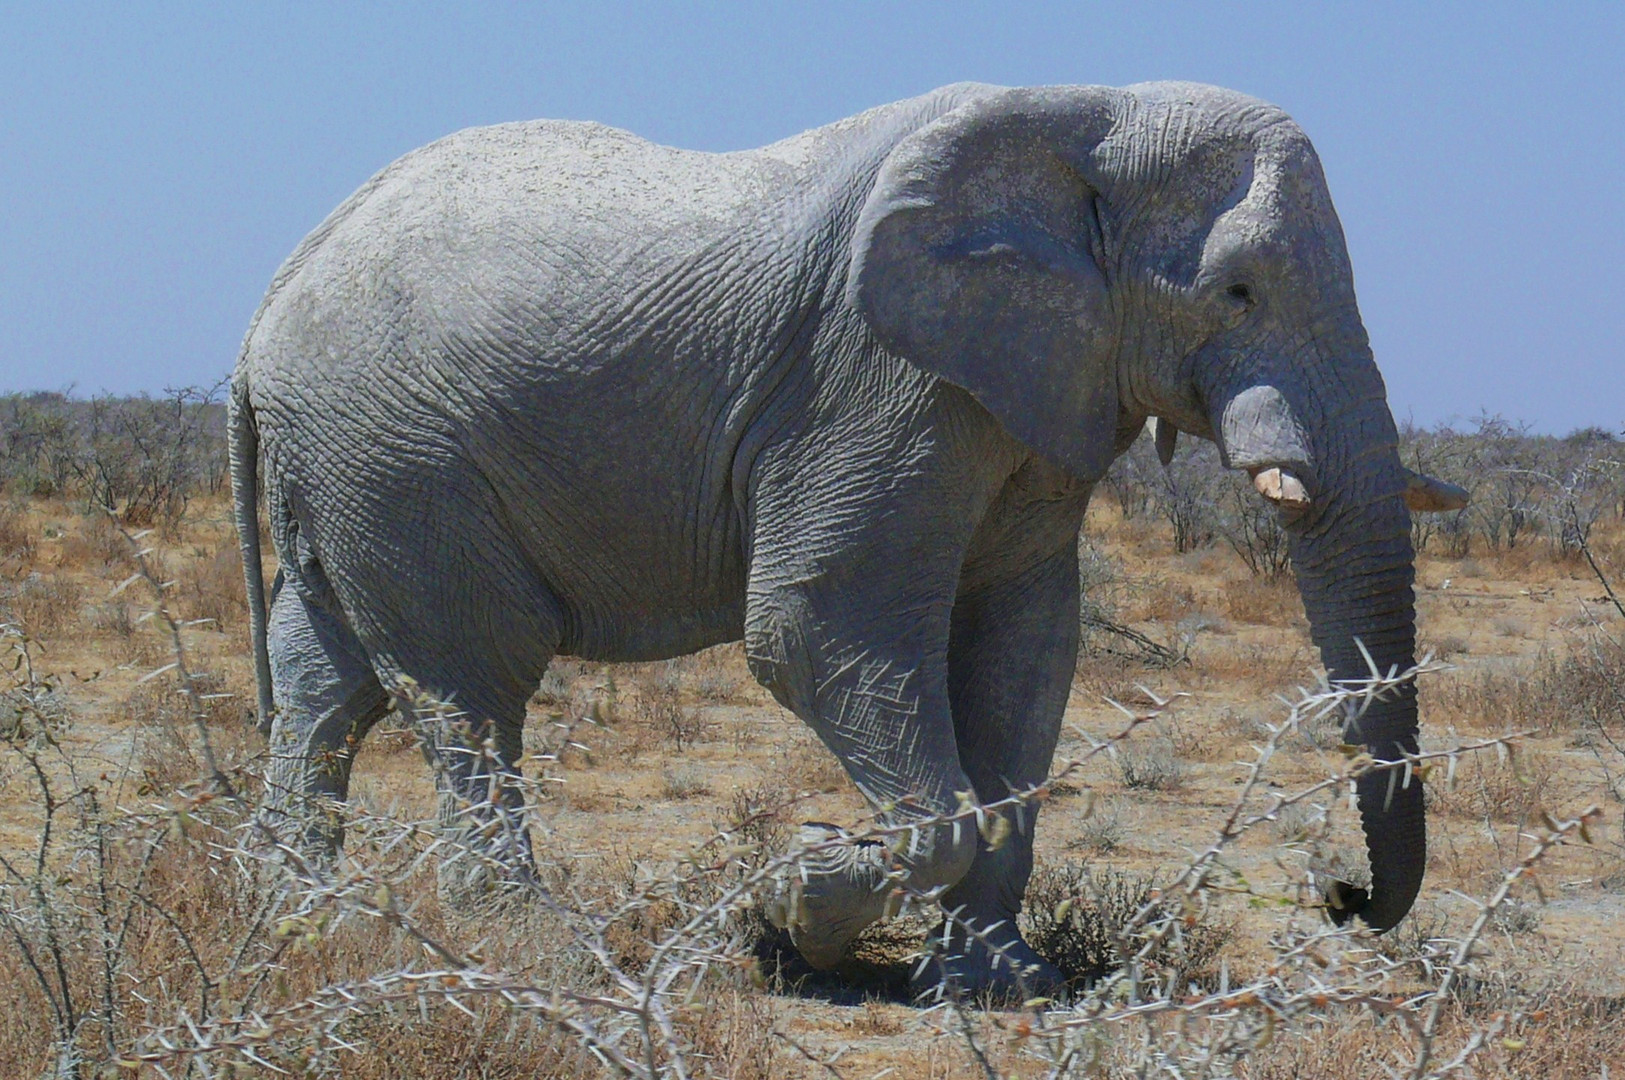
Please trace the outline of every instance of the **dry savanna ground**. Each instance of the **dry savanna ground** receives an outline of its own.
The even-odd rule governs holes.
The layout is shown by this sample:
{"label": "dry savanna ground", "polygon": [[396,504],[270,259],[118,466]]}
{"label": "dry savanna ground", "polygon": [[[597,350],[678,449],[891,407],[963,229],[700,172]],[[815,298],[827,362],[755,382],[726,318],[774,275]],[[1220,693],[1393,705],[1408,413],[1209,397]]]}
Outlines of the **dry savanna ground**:
{"label": "dry savanna ground", "polygon": [[[199,1075],[570,1076],[622,1071],[725,1076],[954,1077],[1130,1074],[1353,1077],[1405,1073],[1426,1036],[1435,1072],[1465,1050],[1463,1076],[1593,1077],[1625,1069],[1625,759],[1618,642],[1625,628],[1591,565],[1538,544],[1419,560],[1420,640],[1449,669],[1422,676],[1424,751],[1528,732],[1512,744],[1437,762],[1429,774],[1431,855],[1424,897],[1388,939],[1327,935],[1312,875],[1359,875],[1362,845],[1344,785],[1326,785],[1227,840],[1194,891],[1174,885],[1220,834],[1239,798],[1255,813],[1348,767],[1335,722],[1320,720],[1284,732],[1253,784],[1247,769],[1316,668],[1291,580],[1256,577],[1222,543],[1174,556],[1167,526],[1097,501],[1089,520],[1092,587],[1107,595],[1113,621],[1164,648],[1160,666],[1132,638],[1094,627],[1075,682],[1059,758],[1085,760],[1046,791],[1030,914],[1034,939],[1079,982],[1078,1010],[908,1004],[906,974],[929,921],[916,915],[874,928],[840,977],[810,976],[743,901],[687,960],[667,949],[715,897],[793,838],[799,820],[861,823],[865,809],[832,756],[750,679],[737,645],[661,664],[606,665],[559,659],[532,702],[527,732],[537,852],[550,902],[442,903],[428,822],[437,814],[433,782],[410,726],[387,723],[364,740],[355,768],[348,860],[284,880],[249,825],[264,743],[251,727],[252,673],[237,551],[224,501],[195,501],[175,527],[142,535],[150,581],[115,523],[58,500],[16,500],[0,510],[0,621],[8,624],[0,789],[0,1075]],[[1114,934],[1138,909],[1160,907],[1142,985],[1109,981],[1127,941]],[[1461,956],[1488,897],[1557,826],[1562,836],[1518,880]],[[1625,529],[1615,520],[1593,529],[1596,563],[1625,579]],[[657,1012],[627,1007],[644,972],[670,970]],[[156,582],[186,652],[179,669],[166,618],[152,617]],[[223,775],[210,782],[203,733]]]}

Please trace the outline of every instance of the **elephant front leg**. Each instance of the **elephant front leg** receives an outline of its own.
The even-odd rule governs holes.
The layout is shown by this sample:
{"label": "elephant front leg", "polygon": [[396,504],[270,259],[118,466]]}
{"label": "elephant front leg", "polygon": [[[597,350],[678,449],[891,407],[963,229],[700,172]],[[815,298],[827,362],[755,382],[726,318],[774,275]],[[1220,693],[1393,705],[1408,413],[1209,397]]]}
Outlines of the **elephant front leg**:
{"label": "elephant front leg", "polygon": [[801,827],[800,842],[810,849],[784,876],[766,911],[771,921],[788,930],[799,952],[816,968],[833,968],[845,955],[852,940],[869,924],[897,910],[906,894],[930,894],[953,884],[967,871],[974,856],[974,824],[952,819],[970,782],[958,764],[941,659],[947,633],[948,601],[889,600],[878,590],[869,592],[861,608],[846,600],[844,589],[833,595],[810,589],[784,591],[758,605],[747,627],[747,650],[754,673],[780,700],[814,729],[893,832],[885,842],[851,840],[836,826],[812,822]]}
{"label": "elephant front leg", "polygon": [[[961,760],[981,802],[992,803],[1043,782],[1049,771],[1069,691],[1078,647],[1078,583],[1075,544],[1069,543],[1040,564],[995,584],[963,593],[954,607],[948,664],[950,693]],[[1033,865],[1033,841],[1039,803],[1031,802],[1003,811],[1008,827],[998,844],[981,843],[969,871],[941,899],[950,916],[939,939],[939,967],[968,992],[1000,987],[1023,993],[1045,993],[1060,988],[1060,974],[1032,950],[1020,936],[1016,922]]]}

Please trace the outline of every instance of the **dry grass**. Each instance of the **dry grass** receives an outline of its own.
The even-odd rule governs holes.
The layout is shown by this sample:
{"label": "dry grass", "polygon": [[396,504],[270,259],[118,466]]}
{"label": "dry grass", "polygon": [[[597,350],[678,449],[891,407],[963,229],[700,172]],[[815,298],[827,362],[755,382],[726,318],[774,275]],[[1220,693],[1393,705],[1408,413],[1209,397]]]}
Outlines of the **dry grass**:
{"label": "dry grass", "polygon": [[1556,763],[1549,755],[1536,752],[1509,755],[1503,760],[1479,757],[1464,761],[1450,778],[1440,778],[1427,786],[1430,808],[1468,819],[1508,823],[1523,827],[1536,819],[1550,798],[1557,770]]}
{"label": "dry grass", "polygon": [[1230,618],[1243,623],[1273,626],[1290,626],[1303,620],[1302,604],[1290,575],[1282,575],[1273,579],[1266,577],[1249,577],[1227,582],[1223,593],[1225,614]]}
{"label": "dry grass", "polygon": [[1537,729],[1547,734],[1593,733],[1625,722],[1625,647],[1607,635],[1588,635],[1557,654],[1545,651],[1515,665],[1486,666],[1454,673],[1441,681],[1427,702],[1432,717],[1468,730],[1491,731]]}
{"label": "dry grass", "polygon": [[[170,676],[135,682],[172,655],[139,587],[109,595],[133,570],[118,532],[45,503],[18,519],[38,540],[15,554],[9,583],[48,583],[47,652],[33,654],[59,685],[33,703],[51,726],[0,747],[0,850],[21,873],[1,888],[0,953],[0,1014],[41,1021],[0,1027],[0,1075],[93,1075],[122,1056],[151,1053],[175,1076],[187,1069],[154,1035],[197,1049],[182,1012],[219,1046],[233,1009],[274,1016],[275,1035],[248,1047],[298,1076],[585,1076],[611,1072],[545,1002],[560,991],[630,1001],[617,977],[670,979],[670,1041],[655,1033],[655,1072],[669,1076],[679,1053],[693,1076],[947,1077],[1047,1075],[1062,1052],[1074,1052],[1070,1075],[1195,1075],[1206,1046],[1228,1045],[1210,1074],[1261,1077],[1407,1075],[1431,999],[1416,996],[1454,972],[1435,1023],[1432,1076],[1479,1031],[1492,1033],[1470,1060],[1472,1075],[1579,1077],[1625,1068],[1625,1028],[1610,877],[1625,861],[1595,822],[1596,852],[1560,844],[1538,856],[1549,909],[1530,888],[1496,902],[1471,961],[1451,962],[1477,912],[1446,889],[1481,895],[1529,856],[1548,812],[1564,826],[1625,773],[1618,623],[1601,614],[1547,631],[1600,591],[1575,563],[1530,563],[1531,580],[1504,580],[1515,559],[1476,551],[1477,577],[1448,560],[1422,562],[1424,640],[1455,642],[1461,670],[1430,677],[1422,695],[1430,747],[1455,745],[1449,732],[1538,731],[1507,764],[1491,753],[1463,754],[1447,787],[1442,759],[1429,779],[1435,859],[1423,904],[1381,950],[1325,932],[1306,873],[1358,852],[1358,831],[1337,784],[1297,799],[1345,766],[1337,718],[1327,713],[1275,734],[1282,710],[1270,695],[1313,680],[1294,591],[1245,579],[1222,547],[1170,561],[1166,533],[1146,523],[1090,520],[1125,579],[1119,615],[1154,640],[1173,641],[1193,614],[1220,610],[1234,626],[1202,628],[1189,662],[1161,670],[1109,655],[1081,663],[1063,756],[1088,757],[1078,727],[1109,738],[1125,721],[1101,696],[1160,717],[1115,745],[1118,758],[1140,756],[1128,772],[1097,755],[1056,785],[1039,834],[1040,864],[1025,916],[1033,941],[1086,987],[1081,1003],[1035,1015],[948,1005],[828,1004],[896,993],[925,927],[905,920],[866,934],[863,966],[832,980],[796,977],[755,908],[706,913],[729,888],[767,870],[801,819],[862,820],[853,787],[832,755],[751,683],[736,647],[677,662],[612,668],[561,658],[539,693],[534,721],[597,711],[604,723],[568,729],[591,752],[565,751],[565,736],[533,721],[526,749],[570,784],[537,786],[535,833],[547,897],[471,910],[442,906],[432,834],[408,808],[433,802],[410,729],[374,732],[358,766],[358,781],[385,795],[357,803],[344,867],[318,881],[291,876],[247,841],[263,746],[251,729],[235,546],[210,506],[159,552],[177,615],[213,620],[182,632],[203,679],[202,725]],[[77,1010],[82,1065],[64,1060],[45,988],[16,943],[46,944],[54,933]],[[25,754],[35,753],[59,796],[43,894],[59,917],[54,932],[41,922],[28,875],[45,809]],[[104,906],[124,926],[107,1013]],[[1262,817],[1206,858],[1232,805]],[[641,1045],[633,1026],[585,1006],[623,1048]],[[205,732],[241,804],[207,781]],[[360,1001],[339,1018],[312,1009],[337,985]],[[1273,743],[1267,778],[1248,786],[1241,760]],[[1175,714],[1156,706],[1137,686],[1192,695]],[[252,1061],[216,1049],[199,1060],[254,1072]],[[472,989],[498,976],[537,998]],[[1124,946],[1148,950],[1140,964],[1121,967]],[[402,973],[434,971],[431,986],[401,982]],[[8,698],[13,737],[27,711]],[[601,941],[608,968],[585,945]]]}
{"label": "dry grass", "polygon": [[98,571],[116,568],[128,573],[133,564],[131,557],[132,549],[115,522],[102,513],[75,517],[71,528],[59,543],[62,568]]}
{"label": "dry grass", "polygon": [[225,544],[212,553],[201,551],[182,565],[176,573],[173,594],[184,619],[208,621],[222,631],[229,631],[242,643],[248,642],[247,606],[241,557],[236,544]]}
{"label": "dry grass", "polygon": [[39,638],[54,638],[76,627],[80,619],[85,590],[79,582],[59,575],[42,575],[36,572],[27,575],[17,581],[0,585],[0,619],[8,616],[21,624],[28,633]]}
{"label": "dry grass", "polygon": [[0,501],[0,566],[10,561],[26,564],[32,560],[37,546],[37,542],[25,507],[9,501]]}
{"label": "dry grass", "polygon": [[1150,791],[1172,791],[1184,785],[1189,771],[1179,757],[1169,737],[1159,735],[1142,740],[1126,741],[1116,748],[1116,762],[1124,786],[1130,789]]}

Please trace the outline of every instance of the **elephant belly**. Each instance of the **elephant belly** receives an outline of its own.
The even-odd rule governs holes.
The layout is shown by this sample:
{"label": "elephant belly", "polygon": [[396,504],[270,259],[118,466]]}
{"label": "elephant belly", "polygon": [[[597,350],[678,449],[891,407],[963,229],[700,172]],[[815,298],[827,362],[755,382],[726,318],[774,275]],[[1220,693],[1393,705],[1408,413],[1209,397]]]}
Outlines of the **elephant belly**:
{"label": "elephant belly", "polygon": [[[518,442],[503,438],[484,448],[478,435],[470,447],[493,490],[499,494],[516,541],[561,610],[560,653],[600,661],[639,661],[669,658],[742,637],[745,578],[743,537],[731,490],[731,439],[722,410],[693,405],[681,425],[663,410],[674,394],[644,396],[659,408],[623,398],[612,415],[588,405],[580,392],[525,412],[529,415],[593,418],[589,421],[527,426],[547,428],[546,438],[531,437],[522,453],[511,452]],[[615,393],[592,394],[594,401],[615,400]]]}

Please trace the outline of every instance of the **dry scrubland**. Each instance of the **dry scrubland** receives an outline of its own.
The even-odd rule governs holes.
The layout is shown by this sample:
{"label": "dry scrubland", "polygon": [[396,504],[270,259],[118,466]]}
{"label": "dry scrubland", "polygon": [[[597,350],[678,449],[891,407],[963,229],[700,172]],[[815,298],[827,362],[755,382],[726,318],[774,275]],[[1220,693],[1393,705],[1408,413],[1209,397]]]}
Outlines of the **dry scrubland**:
{"label": "dry scrubland", "polygon": [[[1314,679],[1314,655],[1273,527],[1192,447],[1164,474],[1139,446],[1095,497],[1082,556],[1086,637],[1057,766],[1077,762],[1031,798],[1045,804],[1027,920],[1033,943],[1076,980],[1070,1004],[1026,1009],[952,1000],[908,1005],[907,973],[932,921],[917,913],[872,929],[840,977],[809,974],[761,918],[753,899],[806,819],[862,826],[865,810],[831,756],[750,680],[737,645],[662,664],[600,665],[560,659],[531,704],[525,774],[541,880],[516,896],[481,893],[481,865],[430,827],[438,804],[412,721],[395,721],[367,737],[356,766],[345,861],[313,867],[275,850],[253,819],[265,746],[251,726],[252,678],[235,540],[216,470],[210,405],[177,404],[168,460],[114,437],[53,477],[44,452],[23,462],[13,398],[7,498],[0,505],[0,606],[6,674],[0,684],[0,1075],[578,1076],[599,1074],[782,1077],[1140,1075],[1593,1077],[1625,1069],[1625,651],[1625,615],[1604,590],[1625,575],[1618,443],[1532,439],[1508,427],[1407,435],[1407,461],[1475,489],[1474,510],[1419,525],[1418,604],[1422,646],[1450,668],[1421,674],[1431,853],[1425,893],[1408,920],[1384,939],[1333,932],[1316,904],[1324,881],[1361,874],[1364,850],[1341,777],[1363,761],[1342,751],[1336,702],[1288,707]],[[160,478],[143,503],[109,480],[116,466]],[[419,699],[405,713],[434,720],[445,707]],[[110,499],[124,521],[86,509]]]}

